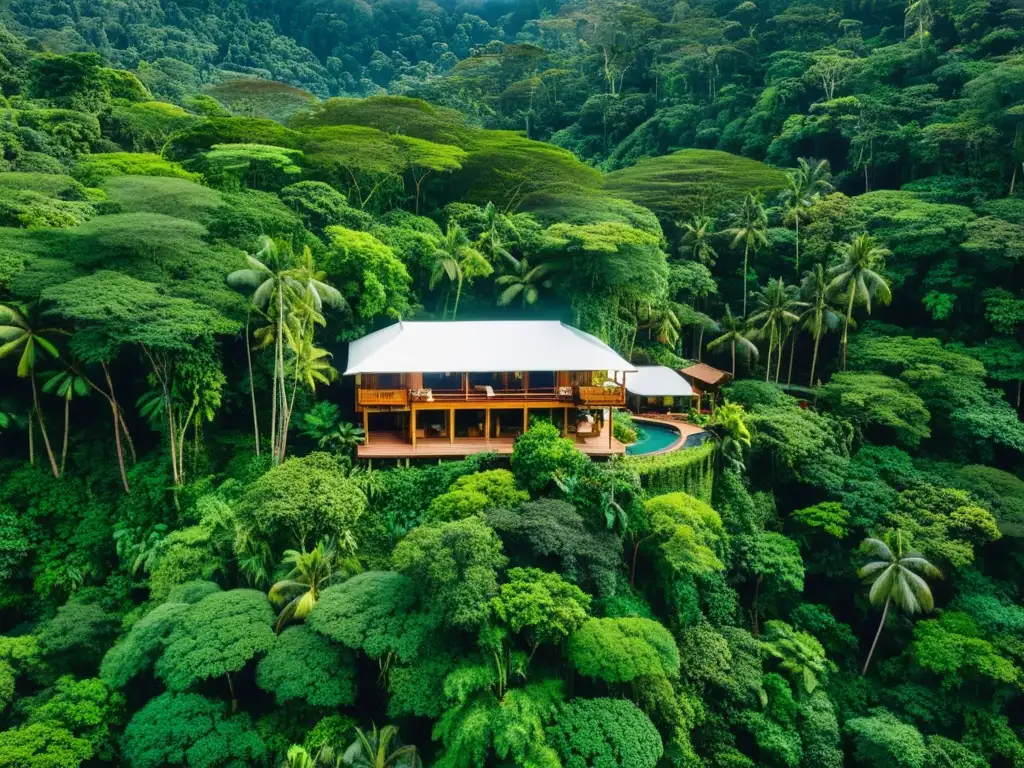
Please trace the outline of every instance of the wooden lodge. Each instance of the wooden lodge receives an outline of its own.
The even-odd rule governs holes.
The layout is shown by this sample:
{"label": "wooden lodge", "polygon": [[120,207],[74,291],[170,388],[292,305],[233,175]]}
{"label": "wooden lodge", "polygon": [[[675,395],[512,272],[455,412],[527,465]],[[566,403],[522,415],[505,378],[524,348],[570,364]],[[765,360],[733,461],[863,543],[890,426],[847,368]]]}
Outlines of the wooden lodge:
{"label": "wooden lodge", "polygon": [[555,321],[457,321],[449,322],[401,322],[351,343],[346,374],[356,376],[355,407],[366,436],[358,451],[358,458],[422,458],[457,457],[487,451],[510,454],[516,437],[528,429],[531,416],[548,418],[584,452],[593,456],[623,455],[626,447],[612,437],[613,410],[626,404],[625,376],[635,368],[597,338]]}

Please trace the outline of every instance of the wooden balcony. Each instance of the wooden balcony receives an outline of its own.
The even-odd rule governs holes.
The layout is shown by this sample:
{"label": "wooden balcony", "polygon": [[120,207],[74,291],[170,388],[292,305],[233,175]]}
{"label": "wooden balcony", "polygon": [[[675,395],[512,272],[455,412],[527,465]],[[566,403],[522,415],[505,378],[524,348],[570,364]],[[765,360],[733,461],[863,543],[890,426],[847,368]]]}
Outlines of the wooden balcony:
{"label": "wooden balcony", "polygon": [[625,391],[623,387],[577,386],[576,400],[580,405],[601,407],[610,406],[625,406]]}
{"label": "wooden balcony", "polygon": [[361,407],[408,407],[409,401],[409,389],[375,389],[357,388],[357,404]]}

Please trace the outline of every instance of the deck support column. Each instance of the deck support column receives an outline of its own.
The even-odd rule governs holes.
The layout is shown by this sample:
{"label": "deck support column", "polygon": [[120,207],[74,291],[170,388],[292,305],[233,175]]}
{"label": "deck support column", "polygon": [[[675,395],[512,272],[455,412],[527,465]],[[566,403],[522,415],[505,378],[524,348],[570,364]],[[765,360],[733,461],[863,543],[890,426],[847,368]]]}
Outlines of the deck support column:
{"label": "deck support column", "polygon": [[412,448],[415,449],[416,445],[416,436],[417,414],[415,408],[412,408],[410,412],[410,431]]}
{"label": "deck support column", "polygon": [[364,436],[364,445],[370,445],[370,440],[368,412],[364,407],[362,413],[362,417]]}
{"label": "deck support column", "polygon": [[454,407],[449,410],[449,437],[450,445],[454,445],[455,418],[456,413]]}
{"label": "deck support column", "polygon": [[486,441],[490,441],[490,420],[491,410],[489,407],[485,409],[485,422],[484,437]]}
{"label": "deck support column", "polygon": [[563,409],[563,418],[562,433],[562,437],[567,437],[568,431],[568,408],[566,405]]}
{"label": "deck support column", "polygon": [[609,418],[608,425],[609,431],[608,440],[608,444],[609,450],[612,446],[613,434],[613,430],[614,408],[609,406]]}
{"label": "deck support column", "polygon": [[528,429],[528,407],[524,406],[523,409],[523,428],[522,432],[525,434]]}

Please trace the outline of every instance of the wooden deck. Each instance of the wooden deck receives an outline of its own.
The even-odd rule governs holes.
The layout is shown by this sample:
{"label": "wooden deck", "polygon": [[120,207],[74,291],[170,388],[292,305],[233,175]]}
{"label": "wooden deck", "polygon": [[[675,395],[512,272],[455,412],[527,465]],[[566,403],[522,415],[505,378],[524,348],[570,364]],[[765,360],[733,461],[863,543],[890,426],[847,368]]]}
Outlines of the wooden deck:
{"label": "wooden deck", "polygon": [[[361,459],[442,458],[462,457],[483,452],[493,452],[503,455],[511,455],[516,438],[457,438],[451,443],[448,438],[429,438],[417,437],[415,449],[406,436],[395,432],[374,432],[370,436],[370,444],[357,447],[357,457]],[[609,449],[607,424],[601,434],[583,440],[575,439],[576,447],[589,456],[606,457],[625,454],[625,446],[613,438]]]}

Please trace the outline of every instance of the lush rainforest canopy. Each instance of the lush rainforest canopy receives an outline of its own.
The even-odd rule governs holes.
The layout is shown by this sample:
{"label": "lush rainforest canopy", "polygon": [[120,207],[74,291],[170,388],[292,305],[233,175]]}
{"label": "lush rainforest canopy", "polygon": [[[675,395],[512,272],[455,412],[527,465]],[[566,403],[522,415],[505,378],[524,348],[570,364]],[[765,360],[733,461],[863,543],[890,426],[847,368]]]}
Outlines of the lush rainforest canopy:
{"label": "lush rainforest canopy", "polygon": [[[1024,760],[1024,7],[1010,0],[682,0],[147,0],[3,0],[0,20],[0,768],[154,767],[579,768],[1022,768]],[[735,374],[712,415],[691,415],[712,437],[703,447],[597,463],[540,419],[516,442],[513,454],[398,467],[358,461],[352,380],[342,378],[347,342],[400,319],[559,319],[598,336],[636,364],[705,361]],[[624,442],[643,426],[622,415],[615,428]]]}

